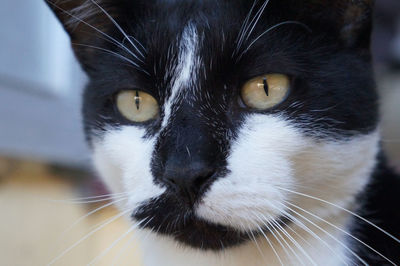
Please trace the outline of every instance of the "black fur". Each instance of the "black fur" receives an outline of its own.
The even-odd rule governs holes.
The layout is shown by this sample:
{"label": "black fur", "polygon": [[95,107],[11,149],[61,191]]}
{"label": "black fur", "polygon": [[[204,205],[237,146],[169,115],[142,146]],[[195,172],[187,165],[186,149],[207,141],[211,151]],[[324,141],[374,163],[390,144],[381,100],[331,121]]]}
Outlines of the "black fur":
{"label": "black fur", "polygon": [[[206,249],[218,249],[238,244],[249,238],[233,230],[194,219],[190,210],[217,175],[224,176],[227,155],[245,116],[258,111],[245,108],[240,102],[240,88],[249,79],[267,73],[284,73],[292,78],[290,95],[284,103],[262,113],[280,113],[306,134],[322,141],[329,139],[346,139],[351,136],[369,133],[377,128],[378,116],[378,99],[373,78],[369,45],[371,26],[372,1],[361,1],[271,0],[252,34],[238,49],[237,37],[253,2],[245,0],[207,0],[203,1],[187,0],[140,0],[136,1],[118,0],[103,0],[98,2],[107,9],[130,36],[134,36],[145,48],[147,52],[143,62],[139,62],[126,51],[104,40],[104,35],[76,19],[77,16],[128,46],[129,42],[93,4],[86,4],[89,10],[75,9],[85,1],[64,0],[58,1],[50,0],[50,5],[64,24],[74,43],[73,48],[84,69],[91,79],[85,91],[83,108],[85,127],[89,142],[94,134],[100,134],[109,126],[133,125],[145,128],[149,137],[160,133],[153,158],[152,167],[155,182],[168,187],[168,193],[163,197],[145,205],[133,216],[139,219],[151,214],[158,219],[148,223],[148,227],[158,228],[160,232],[171,235],[181,242]],[[123,89],[138,89],[146,91],[155,97],[161,106],[171,93],[171,74],[166,73],[167,69],[172,70],[178,55],[181,32],[191,22],[202,39],[199,50],[202,62],[191,103],[184,103],[174,108],[173,120],[163,132],[159,132],[164,114],[151,121],[139,124],[128,121],[115,110],[114,94]],[[389,172],[377,172],[368,194],[363,197],[366,209],[377,211],[366,218],[382,219],[382,225],[398,237],[399,217],[394,210],[400,202],[396,192],[400,182]],[[208,171],[193,174],[193,179],[202,183],[193,189],[175,191],[167,176],[169,171],[180,171],[182,176],[199,169],[199,165]],[[381,234],[360,226],[357,231],[364,240],[379,249],[399,253],[399,244],[383,240]],[[247,51],[243,53],[251,42],[265,30],[281,22],[290,20],[298,23],[282,25],[262,37]],[[108,49],[127,57],[138,65],[134,66],[92,46]],[[187,160],[187,149],[193,153],[193,159]],[[258,1],[253,13],[259,9],[264,1]],[[359,249],[363,255],[369,252]]]}
{"label": "black fur", "polygon": [[[361,204],[358,214],[365,218],[397,238],[400,237],[400,181],[400,176],[387,167],[386,161],[382,153],[379,157],[379,162],[372,177],[371,181],[366,190],[359,195],[358,200]],[[391,260],[397,265],[400,265],[400,244],[395,241],[377,229],[363,221],[357,218],[353,218],[352,227],[354,235],[364,242],[378,251]],[[365,246],[354,240],[350,240],[355,247],[356,253],[360,255],[365,261],[371,265],[385,265],[389,263],[381,257],[375,254]]]}

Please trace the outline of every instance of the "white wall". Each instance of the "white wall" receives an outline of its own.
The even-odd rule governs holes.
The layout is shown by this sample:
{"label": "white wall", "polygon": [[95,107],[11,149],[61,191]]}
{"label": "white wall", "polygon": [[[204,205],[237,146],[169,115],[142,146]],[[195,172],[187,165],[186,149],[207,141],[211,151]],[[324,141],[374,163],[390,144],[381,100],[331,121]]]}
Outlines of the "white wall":
{"label": "white wall", "polygon": [[85,82],[85,77],[77,63],[70,48],[68,37],[43,0],[2,0],[0,11],[0,82],[0,155],[37,159],[64,164],[82,165],[87,162],[88,154],[81,127],[80,106],[80,95]]}

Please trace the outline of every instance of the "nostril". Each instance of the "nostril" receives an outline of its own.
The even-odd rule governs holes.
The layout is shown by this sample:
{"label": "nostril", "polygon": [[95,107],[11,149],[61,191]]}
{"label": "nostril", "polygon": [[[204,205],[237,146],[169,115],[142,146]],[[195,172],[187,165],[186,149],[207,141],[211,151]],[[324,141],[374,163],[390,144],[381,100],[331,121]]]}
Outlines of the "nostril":
{"label": "nostril", "polygon": [[193,169],[187,170],[183,169],[171,171],[171,169],[165,173],[163,180],[165,185],[167,185],[171,192],[176,193],[186,201],[189,205],[193,205],[196,201],[201,193],[206,189],[207,185],[211,183],[212,178],[216,171],[209,171],[204,169]]}
{"label": "nostril", "polygon": [[211,180],[214,175],[215,172],[213,171],[203,175],[202,175],[198,177],[194,180],[194,185],[199,191],[204,189],[202,188]]}

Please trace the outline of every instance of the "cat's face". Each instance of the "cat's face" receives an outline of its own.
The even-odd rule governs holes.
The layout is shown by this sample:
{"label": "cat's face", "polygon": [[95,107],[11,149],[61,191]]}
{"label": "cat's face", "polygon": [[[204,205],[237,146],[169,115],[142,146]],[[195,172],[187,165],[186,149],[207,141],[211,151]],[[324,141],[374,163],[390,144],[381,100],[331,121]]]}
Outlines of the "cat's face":
{"label": "cat's face", "polygon": [[[333,4],[324,4],[320,1],[225,1],[221,0],[199,1],[102,1],[54,1],[71,14],[57,12],[71,36],[76,54],[90,78],[84,97],[84,118],[87,135],[93,151],[96,168],[113,193],[123,193],[129,197],[117,203],[134,222],[140,222],[140,227],[150,229],[190,247],[216,250],[239,244],[279,223],[289,222],[287,216],[295,205],[324,217],[335,212],[319,202],[300,195],[308,194],[348,207],[358,192],[362,190],[374,165],[377,151],[377,103],[368,50],[370,25],[369,19],[369,1],[337,1]],[[103,11],[111,15],[118,27]]]}

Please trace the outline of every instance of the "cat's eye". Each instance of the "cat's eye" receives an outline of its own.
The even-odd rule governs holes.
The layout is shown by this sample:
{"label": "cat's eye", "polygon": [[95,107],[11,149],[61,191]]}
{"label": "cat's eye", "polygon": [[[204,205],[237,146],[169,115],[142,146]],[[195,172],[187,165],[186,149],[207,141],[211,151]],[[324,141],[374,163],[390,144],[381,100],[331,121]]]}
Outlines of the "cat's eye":
{"label": "cat's eye", "polygon": [[245,105],[249,106],[248,107],[260,110],[265,110],[273,107],[279,104],[285,100],[289,92],[290,86],[290,80],[287,75],[279,74],[268,74],[266,75],[257,77],[252,79],[245,83],[241,90],[241,97]]}
{"label": "cat's eye", "polygon": [[138,90],[125,90],[118,93],[116,97],[116,101],[117,107],[119,111],[125,118],[134,122],[145,122],[149,120],[153,119],[158,115],[159,111],[159,106],[155,98],[149,94],[145,92]]}

